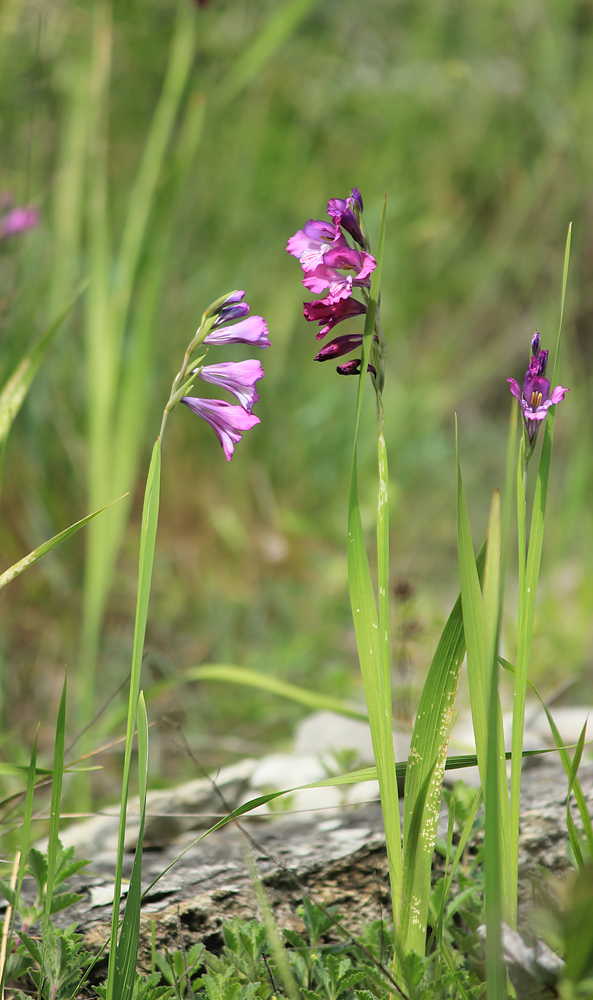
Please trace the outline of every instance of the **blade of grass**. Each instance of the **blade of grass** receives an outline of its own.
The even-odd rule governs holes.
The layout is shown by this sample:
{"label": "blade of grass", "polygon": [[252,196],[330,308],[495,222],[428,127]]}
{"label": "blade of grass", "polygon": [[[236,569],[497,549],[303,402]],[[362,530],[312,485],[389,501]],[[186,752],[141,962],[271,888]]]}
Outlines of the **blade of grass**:
{"label": "blade of grass", "polygon": [[142,862],[143,840],[145,822],[148,773],[148,725],[145,702],[142,692],[140,692],[137,711],[139,794],[140,823],[137,843],[115,962],[114,995],[120,1000],[131,1000],[134,987],[138,952],[140,928]]}
{"label": "blade of grass", "polygon": [[[431,761],[436,761],[424,807],[419,841],[414,857],[414,864],[404,867],[403,898],[416,901],[413,921],[401,919],[401,943],[404,951],[408,948],[422,954],[425,946],[428,915],[432,862],[440,812],[441,790],[456,696],[465,649],[461,595],[459,595],[443,631],[428,672],[421,695],[411,740],[405,784],[404,807],[404,856],[407,852],[411,821],[421,789],[425,782]],[[486,547],[485,541],[475,561],[480,584],[483,576]],[[408,907],[408,919],[412,912]]]}
{"label": "blade of grass", "polygon": [[501,920],[515,911],[508,882],[509,873],[505,863],[510,845],[510,817],[508,800],[506,766],[500,714],[497,653],[501,602],[500,597],[501,522],[499,492],[495,491],[490,512],[483,598],[485,633],[485,665],[488,673],[489,687],[487,726],[487,748],[485,797],[485,829],[484,860],[486,936],[486,963],[487,993],[490,1000],[506,1000],[506,974],[501,951]]}
{"label": "blade of grass", "polygon": [[300,996],[294,976],[288,962],[286,949],[280,937],[269,902],[266,895],[265,888],[258,874],[253,856],[246,844],[245,855],[250,877],[255,893],[266,930],[268,942],[286,994],[290,1000],[300,1000]]}
{"label": "blade of grass", "polygon": [[45,907],[43,921],[43,938],[47,941],[50,919],[51,907],[59,847],[59,834],[60,812],[64,759],[67,681],[67,680],[65,677],[56,725],[50,815],[49,835],[47,853],[47,874]]}
{"label": "blade of grass", "polygon": [[11,880],[11,888],[15,889],[15,903],[12,916],[12,927],[7,911],[2,940],[2,953],[0,957],[0,998],[4,999],[5,975],[5,960],[10,928],[10,935],[13,929],[15,917],[18,912],[30,841],[36,773],[38,773],[36,763],[39,726],[36,733],[29,767],[21,836],[21,845],[17,854],[18,860],[13,871],[14,885]]}
{"label": "blade of grass", "polygon": [[[547,494],[551,460],[554,425],[554,413],[551,407],[545,423],[529,536],[529,546],[526,563],[524,585],[520,590],[519,617],[519,628],[513,704],[511,787],[511,825],[512,837],[510,862],[512,883],[516,886],[518,881],[518,851],[521,769],[526,694],[538,581],[541,563]],[[559,325],[552,379],[556,383],[558,376],[559,354],[565,303],[571,243],[571,224],[568,229],[564,261]],[[519,516],[520,576],[524,554],[525,524],[524,526],[520,495],[518,500]]]}
{"label": "blade of grass", "polygon": [[137,600],[131,673],[121,798],[117,857],[116,865],[107,985],[107,1000],[113,1000],[116,968],[117,936],[125,838],[126,816],[133,741],[139,701],[142,659],[150,594],[159,507],[161,457],[161,443],[159,437],[154,446],[146,484],[141,527]]}
{"label": "blade of grass", "polygon": [[[124,337],[141,254],[145,245],[148,223],[154,208],[156,190],[175,121],[191,69],[195,44],[195,13],[189,5],[180,0],[170,48],[168,65],[160,97],[155,110],[134,184],[128,202],[128,210],[116,263],[112,289],[109,280],[109,247],[107,217],[107,187],[104,155],[106,107],[108,102],[110,29],[107,12],[99,26],[96,83],[96,115],[103,134],[98,165],[95,169],[95,205],[91,219],[93,283],[97,290],[89,306],[88,338],[90,458],[89,492],[93,506],[101,504],[114,485],[118,470],[126,489],[132,488],[141,444],[141,423],[135,418],[127,424],[116,426],[118,405],[126,416],[128,407],[138,406],[141,414],[145,412],[146,386],[129,374],[125,386],[121,386],[124,358]],[[91,717],[95,683],[95,668],[100,629],[115,562],[129,511],[129,502],[90,531],[85,572],[85,592],[81,660],[81,702],[79,714],[83,723]],[[146,345],[135,342],[153,330],[151,323],[148,328],[136,325],[132,330],[128,348],[131,358]],[[135,396],[124,399],[119,390],[123,388]],[[149,357],[141,369],[144,374],[149,363]],[[127,461],[131,447],[133,461]]]}
{"label": "blade of grass", "polygon": [[[546,703],[533,683],[528,679],[528,685],[540,702],[548,720],[554,741],[569,781],[571,783],[572,767],[572,762],[567,748],[564,744],[553,717]],[[586,798],[582,790],[577,773],[572,777],[572,787],[579,810],[591,858],[593,858],[593,826]],[[506,671],[514,675],[515,669],[513,665],[503,657],[499,657],[499,661]]]}
{"label": "blade of grass", "polygon": [[[456,433],[458,485],[457,496],[458,543],[463,619],[467,648],[467,661],[471,708],[478,763],[483,789],[487,789],[488,776],[489,722],[489,707],[491,699],[492,664],[489,655],[496,633],[491,619],[494,614],[498,620],[499,606],[499,595],[498,584],[488,589],[493,593],[486,598],[487,615],[481,592],[476,566],[463,487]],[[500,704],[497,696],[491,700],[496,712],[496,746],[498,802],[501,810],[508,807],[507,779],[504,764],[504,742]],[[506,818],[498,817],[502,865],[509,859],[510,844],[507,840],[509,829]],[[505,878],[503,888],[503,916],[507,921],[511,919],[514,907],[509,888],[513,883]],[[499,568],[494,574],[495,580],[499,582]],[[500,541],[495,543],[496,551],[500,552]]]}
{"label": "blade of grass", "polygon": [[[272,675],[268,675],[252,669],[229,665],[216,664],[195,666],[185,671],[182,676],[184,681],[213,680],[255,687],[286,698],[316,710],[323,709],[341,714],[345,716],[363,721],[368,721],[368,716],[364,711],[358,710],[339,699],[300,687],[280,680]],[[167,688],[179,682],[175,679],[166,683]],[[158,684],[159,692],[162,687]]]}
{"label": "blade of grass", "polygon": [[318,0],[289,0],[274,11],[256,37],[241,55],[223,83],[215,100],[216,110],[229,104],[257,75],[295,31]]}
{"label": "blade of grass", "polygon": [[7,569],[0,576],[0,589],[5,586],[32,565],[57,546],[70,537],[105,510],[122,499],[121,497],[102,508],[88,515],[47,541]]}
{"label": "blade of grass", "polygon": [[85,279],[79,286],[67,305],[40,335],[34,341],[6,382],[0,394],[0,491],[2,483],[3,461],[6,442],[13,422],[22,405],[55,335],[78,299],[89,283]]}

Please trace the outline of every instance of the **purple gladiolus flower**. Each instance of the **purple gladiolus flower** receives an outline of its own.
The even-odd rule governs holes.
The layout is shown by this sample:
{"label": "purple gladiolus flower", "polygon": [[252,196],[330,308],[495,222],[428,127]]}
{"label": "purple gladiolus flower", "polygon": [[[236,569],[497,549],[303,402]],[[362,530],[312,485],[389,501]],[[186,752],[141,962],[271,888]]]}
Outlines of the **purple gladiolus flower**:
{"label": "purple gladiolus flower", "polygon": [[212,327],[219,327],[224,323],[232,320],[242,318],[248,315],[250,308],[248,304],[241,301],[244,298],[245,292],[241,290],[229,295],[220,310]]}
{"label": "purple gladiolus flower", "polygon": [[35,227],[39,224],[39,211],[35,208],[22,206],[14,209],[4,216],[0,221],[0,238],[5,238]]}
{"label": "purple gladiolus flower", "polygon": [[241,343],[248,344],[264,348],[271,346],[269,341],[267,324],[262,316],[252,316],[241,321],[232,326],[212,329],[202,343],[209,345],[220,345]]}
{"label": "purple gladiolus flower", "polygon": [[[350,197],[346,199],[330,199],[327,208],[327,212],[333,220],[338,232],[341,227],[349,233],[360,246],[364,247],[365,243],[363,235],[351,205],[354,200],[362,212],[362,199],[359,191],[355,187]],[[358,197],[354,199],[354,191],[357,192]]]}
{"label": "purple gladiolus flower", "polygon": [[344,355],[361,346],[363,341],[363,334],[347,334],[336,338],[326,344],[316,356],[314,360],[319,361],[324,361]]}
{"label": "purple gladiolus flower", "polygon": [[339,228],[323,221],[309,220],[303,229],[298,231],[295,235],[288,240],[286,250],[300,261],[302,267],[305,272],[311,271],[324,262],[325,254],[334,247],[350,248]]}
{"label": "purple gladiolus flower", "polygon": [[351,297],[346,299],[341,299],[337,302],[331,303],[325,299],[304,303],[304,316],[310,322],[316,322],[320,325],[325,324],[317,335],[318,340],[323,339],[330,330],[341,321],[366,313],[367,309],[366,305]]}
{"label": "purple gladiolus flower", "polygon": [[231,461],[235,444],[241,440],[243,432],[253,427],[261,421],[258,417],[248,412],[241,406],[237,406],[221,400],[190,397],[184,397],[181,401],[193,412],[209,423],[217,434],[227,460]]}
{"label": "purple gladiolus flower", "polygon": [[204,366],[196,370],[199,377],[206,381],[228,390],[235,395],[244,409],[249,413],[260,398],[254,384],[265,375],[261,363],[256,360],[247,360],[239,363],[229,362]]}
{"label": "purple gladiolus flower", "polygon": [[530,445],[534,444],[540,424],[545,418],[550,407],[562,401],[569,390],[559,385],[550,392],[550,382],[545,376],[549,351],[545,350],[539,350],[540,337],[537,331],[532,340],[531,348],[532,354],[525,377],[522,391],[518,381],[512,378],[507,379],[511,392],[519,401],[522,409],[525,426]]}

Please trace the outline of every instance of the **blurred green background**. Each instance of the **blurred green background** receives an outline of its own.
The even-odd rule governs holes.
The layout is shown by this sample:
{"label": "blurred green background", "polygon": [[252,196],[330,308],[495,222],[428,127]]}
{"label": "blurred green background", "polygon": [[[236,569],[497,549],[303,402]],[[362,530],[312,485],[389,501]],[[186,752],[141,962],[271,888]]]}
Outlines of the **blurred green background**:
{"label": "blurred green background", "polygon": [[[0,189],[41,208],[40,228],[0,243],[0,373],[4,381],[33,339],[68,300],[77,281],[90,275],[91,283],[60,330],[11,433],[6,450],[0,532],[3,568],[90,510],[105,485],[100,466],[130,431],[130,457],[121,461],[134,495],[101,625],[96,675],[80,664],[87,530],[1,592],[2,752],[8,760],[27,761],[35,727],[41,722],[41,746],[48,754],[65,666],[69,669],[71,735],[85,722],[79,672],[97,709],[124,680],[130,663],[143,478],[172,380],[205,306],[224,292],[243,287],[253,312],[267,317],[273,347],[258,355],[266,370],[257,411],[262,423],[246,435],[228,466],[212,430],[181,407],[171,418],[165,442],[160,524],[145,660],[145,686],[174,682],[151,703],[153,779],[165,783],[193,775],[176,723],[207,768],[285,744],[304,709],[268,694],[210,682],[183,686],[174,679],[197,663],[234,663],[355,701],[362,699],[347,588],[345,549],[346,501],[356,381],[337,377],[332,366],[314,364],[315,330],[303,320],[299,264],[283,251],[287,238],[309,218],[324,218],[327,199],[360,187],[372,242],[376,237],[384,192],[388,193],[382,320],[388,343],[386,414],[392,505],[393,665],[396,716],[409,725],[427,665],[457,590],[453,412],[459,415],[462,460],[476,544],[482,541],[492,489],[502,484],[510,398],[506,377],[523,378],[533,330],[553,349],[558,326],[562,260],[568,222],[575,223],[560,380],[572,390],[558,412],[542,579],[531,672],[546,692],[574,674],[579,680],[566,699],[593,700],[593,568],[591,443],[593,282],[593,1],[571,0],[214,0],[200,8],[164,0],[119,0],[113,8],[68,0],[2,0],[0,11]],[[120,242],[133,204],[146,210],[130,281],[129,309],[120,312],[121,350],[111,372],[123,408],[102,445],[92,442],[105,371],[96,360],[111,336],[109,304],[130,254]],[[187,61],[159,158],[147,144],[176,32]],[[362,499],[371,544],[376,499],[374,417],[370,396],[361,445]],[[98,800],[117,792],[118,749],[92,778]],[[124,693],[118,694],[93,740],[121,734]],[[514,659],[514,570],[510,571],[503,653]],[[137,190],[140,163],[154,166],[152,182]],[[253,356],[246,348],[225,349],[224,360]],[[125,378],[140,371],[132,392]]]}

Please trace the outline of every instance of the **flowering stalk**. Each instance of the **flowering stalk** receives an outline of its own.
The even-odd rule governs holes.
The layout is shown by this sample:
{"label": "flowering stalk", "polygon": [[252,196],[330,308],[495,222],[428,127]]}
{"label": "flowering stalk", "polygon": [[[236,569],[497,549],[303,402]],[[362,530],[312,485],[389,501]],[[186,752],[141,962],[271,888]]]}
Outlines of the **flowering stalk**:
{"label": "flowering stalk", "polygon": [[[304,304],[304,318],[322,327],[316,338],[321,340],[339,323],[365,315],[364,331],[345,334],[327,342],[314,359],[322,362],[361,349],[361,356],[337,366],[340,375],[360,375],[355,426],[348,513],[348,571],[351,603],[380,790],[386,837],[395,931],[397,935],[402,899],[402,855],[401,830],[393,744],[389,643],[389,532],[387,459],[383,430],[382,394],[385,377],[385,342],[379,321],[380,278],[385,226],[384,206],[376,258],[372,255],[363,220],[363,203],[359,190],[354,187],[347,199],[330,199],[326,209],[331,222],[311,220],[289,240],[286,249],[299,260],[304,273],[303,285],[312,292],[325,294],[323,298]],[[377,522],[378,566],[378,606],[375,598],[362,527],[358,493],[357,438],[367,371],[371,375],[376,397],[378,429],[379,492]]]}
{"label": "flowering stalk", "polygon": [[[554,427],[554,412],[550,407],[561,401],[568,390],[558,385],[550,394],[550,382],[544,377],[549,352],[540,350],[540,337],[536,332],[531,345],[531,356],[522,391],[515,380],[509,379],[512,394],[519,400],[523,414],[525,431],[520,448],[517,484],[517,503],[519,550],[519,626],[514,684],[510,807],[511,819],[511,878],[516,887],[518,878],[518,849],[521,767],[526,696],[537,591],[543,543],[545,516]],[[544,437],[540,457],[527,547],[527,520],[525,504],[527,465],[532,454],[538,429],[544,423]],[[552,380],[556,382],[567,284],[571,242],[571,224],[567,235],[564,263],[559,326]]]}
{"label": "flowering stalk", "polygon": [[[194,354],[204,345],[246,343],[262,347],[269,346],[266,322],[259,316],[246,318],[250,306],[243,302],[244,291],[235,291],[220,298],[205,311],[197,332],[186,350],[181,368],[174,380],[164,411],[159,435],[154,446],[146,486],[142,517],[137,600],[120,809],[120,815],[106,1000],[117,1000],[131,994],[135,966],[128,958],[136,955],[139,931],[142,839],[140,834],[119,943],[118,931],[128,792],[134,734],[137,718],[139,736],[146,729],[140,682],[158,519],[160,485],[161,443],[170,412],[181,402],[211,424],[218,436],[227,460],[231,459],[235,444],[241,440],[242,432],[260,422],[250,411],[258,398],[254,383],[265,374],[258,361],[249,361],[200,367],[204,354],[195,360]],[[223,400],[199,399],[187,396],[196,377],[221,386],[237,396],[243,405],[235,406]],[[145,801],[145,781],[141,801]],[[142,809],[141,830],[144,814]]]}

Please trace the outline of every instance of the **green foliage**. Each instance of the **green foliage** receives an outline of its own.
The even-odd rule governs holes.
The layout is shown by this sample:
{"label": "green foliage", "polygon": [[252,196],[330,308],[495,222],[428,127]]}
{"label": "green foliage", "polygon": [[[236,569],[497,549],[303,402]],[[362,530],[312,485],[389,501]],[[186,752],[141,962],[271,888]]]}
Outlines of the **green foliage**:
{"label": "green foliage", "polygon": [[75,933],[76,925],[72,925],[64,930],[55,927],[50,923],[44,930],[42,944],[23,932],[19,934],[22,944],[33,960],[33,964],[28,969],[28,974],[38,989],[39,995],[47,1000],[67,1000],[81,977],[82,970],[91,962],[92,954],[84,949],[82,936]]}
{"label": "green foliage", "polygon": [[74,904],[83,897],[79,894],[68,891],[67,881],[91,862],[84,860],[74,861],[74,846],[64,850],[60,841],[58,841],[55,870],[50,895],[50,901],[47,905],[48,855],[34,848],[30,848],[27,855],[26,873],[34,878],[37,889],[37,896],[33,905],[26,905],[21,898],[17,898],[17,892],[4,882],[0,880],[0,892],[9,903],[19,914],[24,929],[29,929],[42,917],[48,904],[50,913],[54,914]]}

